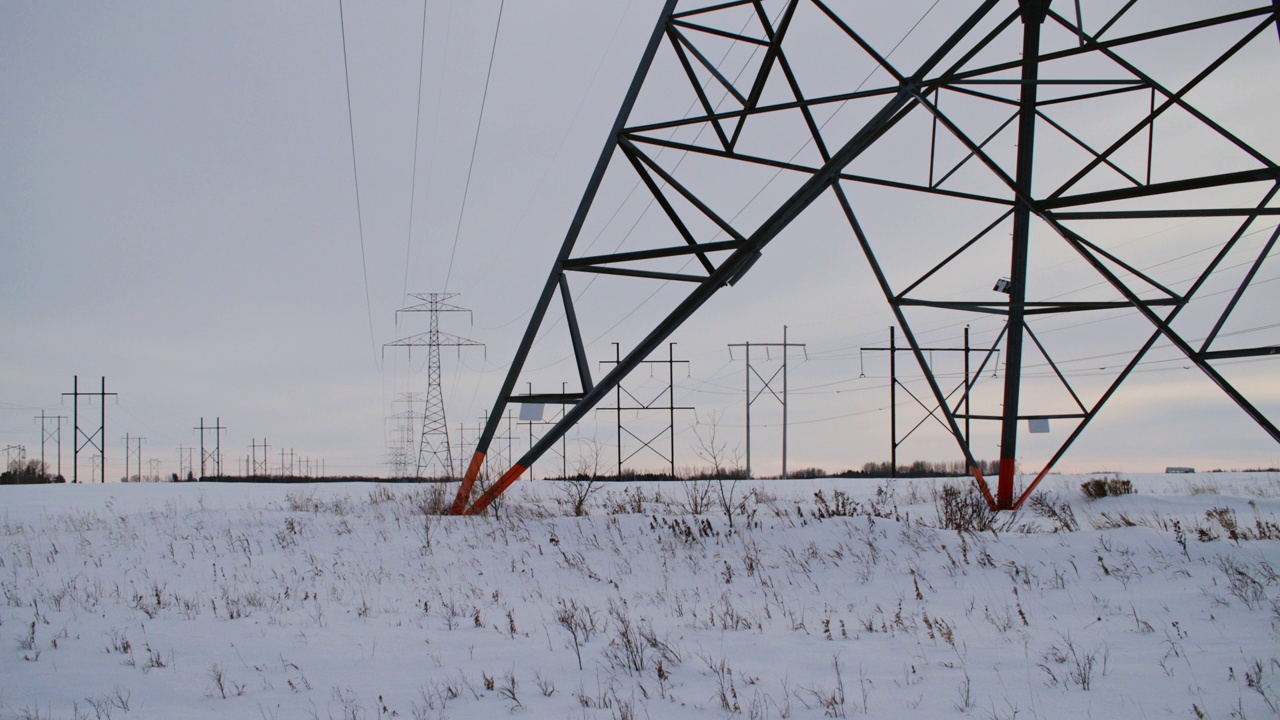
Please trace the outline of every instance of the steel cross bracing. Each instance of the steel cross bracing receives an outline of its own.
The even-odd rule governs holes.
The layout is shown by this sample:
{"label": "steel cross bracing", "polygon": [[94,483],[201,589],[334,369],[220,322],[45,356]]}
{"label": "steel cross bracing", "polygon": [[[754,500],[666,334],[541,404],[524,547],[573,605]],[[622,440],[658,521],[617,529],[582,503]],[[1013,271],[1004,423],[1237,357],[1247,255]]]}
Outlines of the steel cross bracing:
{"label": "steel cross bracing", "polygon": [[[898,347],[896,343],[896,328],[889,326],[889,347],[864,347],[859,350],[860,358],[863,352],[887,352],[889,357],[890,423],[890,451],[889,478],[897,478],[898,462],[897,451],[902,444],[931,419],[949,431],[947,424],[939,415],[942,409],[942,403],[928,404],[915,394],[897,377],[896,362],[898,352],[921,352],[931,358],[936,353],[962,353],[963,379],[947,393],[948,400],[963,390],[963,415],[962,439],[966,444],[971,436],[970,421],[970,394],[968,389],[974,381],[974,372],[971,368],[971,355],[978,354],[982,359],[975,372],[980,375],[992,361],[992,357],[999,350],[996,345],[986,348],[971,348],[969,340],[969,326],[964,327],[963,347]],[[897,415],[897,393],[900,387],[926,414],[899,438]]]}
{"label": "steel cross bracing", "polygon": [[[671,477],[675,477],[676,471],[675,456],[675,412],[695,410],[690,406],[675,406],[674,368],[675,364],[690,365],[688,360],[674,360],[674,347],[677,343],[668,343],[668,359],[642,360],[641,365],[657,366],[666,365],[668,372],[668,384],[646,402],[632,392],[625,389],[620,382],[615,386],[615,406],[597,409],[616,412],[616,430],[617,473],[620,478],[623,473],[623,463],[645,450],[652,452],[668,464]],[[667,413],[668,425],[647,440],[624,426],[622,416],[623,411],[663,411]],[[624,433],[639,443],[629,454],[624,455]],[[621,361],[620,343],[613,343],[616,357],[612,360],[601,361],[601,364],[616,364]],[[665,435],[669,442],[667,455],[658,448],[656,443]],[[623,394],[634,404],[628,407],[623,405]],[[667,401],[666,405],[658,404],[664,395]]]}
{"label": "steel cross bracing", "polygon": [[[99,392],[81,392],[78,388],[78,376],[73,376],[73,391],[69,393],[62,393],[63,397],[71,396],[73,400],[72,424],[73,428],[73,472],[72,483],[78,483],[78,460],[81,450],[90,446],[99,453],[90,457],[98,459],[96,469],[100,471],[99,482],[105,484],[105,397],[116,397],[118,393],[106,393],[105,388],[105,376],[101,376],[101,388]],[[78,399],[83,396],[91,398],[98,397],[100,411],[98,428],[91,433],[87,432],[80,426]]]}
{"label": "steel cross bracing", "polygon": [[[1274,439],[1280,440],[1275,424],[1219,370],[1222,360],[1276,354],[1275,343],[1220,347],[1220,338],[1245,334],[1231,319],[1266,291],[1248,292],[1274,249],[1280,171],[1267,148],[1255,147],[1235,128],[1247,119],[1222,110],[1221,93],[1236,101],[1275,101],[1275,85],[1255,81],[1274,73],[1277,48],[1277,4],[1268,0],[1173,4],[1143,0],[997,0],[893,4],[893,12],[820,0],[667,0],[536,305],[455,500],[455,513],[481,511],[720,289],[735,283],[794,219],[816,202],[842,217],[843,232],[864,256],[979,487],[993,508],[1016,508],[1154,347],[1179,351]],[[584,273],[685,285],[687,292],[602,378],[591,377],[569,278]],[[922,350],[913,321],[933,322],[951,312],[957,326],[986,315],[1002,322],[1003,388],[979,399],[976,375],[959,395],[944,393]],[[1047,321],[1067,313],[1137,322],[1121,369],[1095,389],[1070,382],[1059,361],[1070,346],[1049,342]],[[561,402],[568,408],[563,418],[483,494],[472,500],[471,489],[505,407],[512,402]],[[616,208],[593,208],[605,178],[628,172],[661,222],[642,246],[620,243],[614,252],[591,252],[592,242],[579,243],[589,219]],[[513,393],[530,352],[558,295],[580,389],[555,396],[522,397]],[[1020,420],[1049,418],[1071,430],[1020,492],[1015,486]],[[960,426],[963,420],[998,426],[1000,469],[994,487],[979,469]],[[1027,367],[1048,368],[1049,395],[1025,386]],[[1175,260],[1196,263],[1190,277],[1166,277],[1158,268]],[[1056,265],[1084,274],[1086,288],[1062,286]],[[927,11],[922,21],[885,19],[909,6]],[[1185,235],[1201,242],[1188,254]],[[989,289],[1002,276],[1002,295]]]}
{"label": "steel cross bracing", "polygon": [[440,348],[482,346],[478,342],[441,332],[439,328],[439,314],[445,312],[470,312],[448,302],[458,294],[429,293],[409,295],[420,301],[397,312],[424,312],[429,314],[429,331],[388,343],[387,347],[415,347],[426,346],[428,350],[428,379],[421,434],[413,477],[428,477],[450,478],[455,476],[456,469],[453,464],[441,382],[441,369]]}
{"label": "steel cross bracing", "polygon": [[[807,346],[803,343],[787,343],[787,328],[784,324],[781,343],[753,343],[749,342],[729,344],[731,359],[733,348],[740,347],[744,349],[745,371],[744,376],[745,394],[745,478],[752,478],[751,459],[751,417],[750,410],[755,401],[767,391],[780,404],[782,412],[782,437],[781,474],[782,478],[787,478],[787,436],[788,403],[787,382],[788,352],[791,347],[803,348],[808,361]],[[767,355],[772,348],[779,348],[781,352],[781,362],[772,375],[766,378],[756,369],[751,360],[751,348],[764,349]],[[754,396],[751,391],[751,378],[754,374],[760,385]],[[778,379],[781,374],[780,390],[775,389],[771,384]]]}

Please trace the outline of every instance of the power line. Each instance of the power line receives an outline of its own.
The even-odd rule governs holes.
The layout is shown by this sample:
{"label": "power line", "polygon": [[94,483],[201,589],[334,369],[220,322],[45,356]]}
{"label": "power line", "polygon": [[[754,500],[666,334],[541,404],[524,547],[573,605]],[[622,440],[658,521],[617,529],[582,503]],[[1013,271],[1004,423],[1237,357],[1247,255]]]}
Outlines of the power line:
{"label": "power line", "polygon": [[358,224],[362,272],[371,345],[375,365],[381,373],[372,317],[371,299],[368,276],[358,175],[358,169],[355,140],[346,39],[345,34],[345,21],[342,0],[339,0],[340,19],[347,104],[352,155],[352,165]]}
{"label": "power line", "polygon": [[464,218],[479,137],[482,125],[498,38],[505,4],[505,0],[501,0],[491,48],[479,116],[477,120],[466,179],[464,185],[464,191],[448,265],[443,291],[447,292],[457,247]]}
{"label": "power line", "polygon": [[[596,64],[591,78],[561,136],[556,148],[551,154],[551,159],[543,164],[543,174],[533,185],[537,190],[529,196],[529,199],[513,224],[514,228],[522,226],[527,215],[544,189],[554,186],[548,184],[546,180],[559,157],[570,134],[599,76],[601,69],[606,65],[605,60],[616,46],[617,37],[625,22],[633,0],[629,0],[628,7],[620,14],[612,34],[605,45],[606,49],[605,55]],[[530,305],[522,314],[493,328],[476,326],[487,330],[503,328],[520,320],[532,312],[534,306]],[[515,236],[515,233],[507,233],[502,243],[496,250],[496,255],[504,254]]]}
{"label": "power line", "polygon": [[409,220],[404,267],[404,274],[402,290],[402,298],[407,299],[407,291],[413,234],[414,214],[416,194],[416,178],[418,166],[418,155],[421,119],[422,92],[425,56],[425,40],[427,13],[427,1],[423,1],[423,19],[421,33],[417,100],[415,122],[415,130],[409,211]]}

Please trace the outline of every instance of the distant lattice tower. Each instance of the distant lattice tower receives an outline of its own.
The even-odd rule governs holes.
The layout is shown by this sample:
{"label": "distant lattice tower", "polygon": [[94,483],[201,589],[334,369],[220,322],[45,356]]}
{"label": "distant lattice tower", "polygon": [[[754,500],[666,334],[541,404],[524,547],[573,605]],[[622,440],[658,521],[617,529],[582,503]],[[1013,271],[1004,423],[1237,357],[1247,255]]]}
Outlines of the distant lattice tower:
{"label": "distant lattice tower", "polygon": [[414,477],[452,477],[455,473],[451,454],[442,389],[440,347],[483,346],[479,342],[439,331],[439,314],[445,312],[469,312],[469,310],[447,303],[458,294],[430,293],[410,295],[422,302],[402,309],[398,312],[427,312],[430,317],[429,331],[392,342],[387,346],[428,347],[428,381],[424,406],[422,429],[418,448]]}
{"label": "distant lattice tower", "polygon": [[393,477],[402,478],[412,477],[416,469],[417,454],[413,435],[417,429],[416,423],[417,415],[413,408],[424,397],[422,393],[406,392],[400,394],[393,404],[406,406],[406,411],[394,413],[387,419],[394,422],[393,436],[387,441],[388,461]]}

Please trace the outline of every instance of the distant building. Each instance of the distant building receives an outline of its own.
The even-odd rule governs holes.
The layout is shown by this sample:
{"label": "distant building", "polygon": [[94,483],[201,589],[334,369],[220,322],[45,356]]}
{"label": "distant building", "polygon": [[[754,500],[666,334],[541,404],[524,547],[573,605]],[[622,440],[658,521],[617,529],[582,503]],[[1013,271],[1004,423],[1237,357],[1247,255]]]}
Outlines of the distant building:
{"label": "distant building", "polygon": [[1170,466],[1166,468],[1165,472],[1171,474],[1185,474],[1196,473],[1195,469],[1191,467]]}

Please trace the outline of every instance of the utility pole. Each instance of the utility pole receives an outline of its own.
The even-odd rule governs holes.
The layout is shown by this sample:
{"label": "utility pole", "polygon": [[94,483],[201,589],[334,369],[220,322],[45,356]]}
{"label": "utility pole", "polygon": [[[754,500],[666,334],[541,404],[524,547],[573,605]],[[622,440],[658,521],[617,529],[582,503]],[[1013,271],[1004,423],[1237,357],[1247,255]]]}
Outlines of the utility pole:
{"label": "utility pole", "polygon": [[[488,410],[485,410],[479,418],[479,422],[477,428],[477,437],[479,438],[483,433],[484,429],[488,423]],[[482,466],[486,477],[486,479],[489,475],[489,464],[488,455],[486,455]]]}
{"label": "utility pole", "polygon": [[[889,326],[889,347],[862,347],[859,352],[888,352],[890,360],[890,478],[896,478],[898,466],[897,449],[904,442],[931,417],[938,421],[946,430],[951,431],[947,424],[934,413],[941,407],[936,404],[930,407],[898,380],[896,372],[896,356],[898,352],[915,353],[916,349],[898,346],[896,342],[896,327]],[[989,349],[971,348],[969,326],[964,326],[963,347],[918,347],[921,354],[962,352],[964,378],[960,384],[946,395],[948,399],[958,391],[964,390],[956,405],[956,409],[963,408],[963,415],[957,415],[953,409],[951,414],[964,419],[963,447],[967,449],[970,437],[970,395],[977,378],[999,350],[998,342]],[[896,393],[900,386],[927,414],[903,436],[899,437],[897,430]],[[971,372],[970,357],[971,353],[980,353],[985,356],[976,372]]]}
{"label": "utility pole", "polygon": [[143,437],[134,437],[137,443],[136,448],[136,453],[131,447],[129,434],[127,433],[124,439],[126,463],[124,481],[129,483],[130,479],[129,471],[130,465],[130,457],[136,457],[137,463],[137,475],[140,482],[142,478],[142,454],[141,450]]}
{"label": "utility pole", "polygon": [[[751,479],[751,430],[750,411],[752,405],[766,390],[782,404],[782,478],[787,478],[787,452],[788,422],[787,381],[788,351],[790,347],[806,348],[804,357],[808,360],[806,343],[790,343],[787,338],[788,328],[783,325],[783,338],[781,343],[755,343],[747,342],[729,345],[731,360],[733,347],[744,347],[745,372],[746,456],[746,476]],[[751,360],[751,351],[752,347],[765,349],[767,356],[770,348],[782,348],[782,365],[767,379],[756,369]],[[751,379],[753,375],[760,381],[761,386],[753,397]],[[780,376],[780,393],[771,386]]]}
{"label": "utility pole", "polygon": [[422,430],[415,469],[415,477],[423,477],[424,470],[433,468],[444,477],[451,476],[453,468],[441,382],[440,347],[471,347],[484,345],[472,340],[441,332],[439,328],[439,314],[445,312],[471,312],[446,301],[458,296],[456,293],[429,293],[425,294],[411,294],[419,303],[399,310],[396,312],[427,312],[431,318],[428,332],[394,341],[383,346],[406,347],[427,347],[429,352],[428,369],[428,384],[424,409]]}
{"label": "utility pole", "polygon": [[220,434],[222,430],[227,428],[222,427],[220,421],[220,417],[215,419],[215,449],[214,456],[216,473],[220,476],[222,475],[222,456],[220,448]]}
{"label": "utility pole", "polygon": [[156,458],[149,458],[148,462],[150,470],[150,477],[153,482],[159,480],[159,473],[160,459]]}
{"label": "utility pole", "polygon": [[[6,456],[5,465],[5,470],[20,472],[25,464],[26,448],[22,445],[11,445],[5,447],[4,450]],[[17,461],[13,460],[16,455]]]}
{"label": "utility pole", "polygon": [[[294,470],[294,448],[289,448],[286,453],[286,448],[280,447],[280,456],[279,475],[282,477],[289,477],[293,476]],[[288,463],[286,464],[286,457],[288,457]]]}
{"label": "utility pole", "polygon": [[[505,418],[499,418],[499,425],[502,419],[506,420],[507,424],[506,435],[497,435],[492,439],[500,441],[506,440],[505,456],[501,442],[495,446],[495,454],[500,465],[508,462],[512,455],[513,441],[514,437],[513,430],[514,415],[509,409]],[[481,423],[481,431],[488,420],[487,416],[487,412],[480,417]]]}
{"label": "utility pole", "polygon": [[513,442],[514,438],[513,427],[514,415],[512,410],[508,409],[506,417],[507,426],[505,435],[497,437],[498,440],[506,440],[507,444],[506,453],[504,459],[504,464],[509,464],[513,456]]}
{"label": "utility pole", "polygon": [[[256,439],[251,440],[251,471],[247,474],[255,476],[257,475],[266,476],[268,473],[268,446],[265,436],[263,442],[260,446],[256,443]],[[257,453],[259,446],[262,449],[263,457],[260,464],[257,458]]]}
{"label": "utility pole", "polygon": [[179,446],[179,471],[178,473],[179,481],[185,481],[189,476],[194,474],[191,455],[193,449],[181,446]]}
{"label": "utility pole", "polygon": [[[665,365],[668,371],[668,385],[647,403],[639,399],[619,382],[615,389],[615,408],[602,407],[598,409],[616,411],[617,421],[617,473],[621,478],[623,462],[647,448],[669,463],[669,474],[674,478],[675,474],[675,412],[693,410],[693,407],[675,407],[674,402],[674,367],[678,364],[689,365],[689,360],[674,360],[674,348],[677,343],[671,341],[668,345],[668,360],[642,360],[637,364],[650,366]],[[665,411],[668,417],[668,425],[656,435],[647,440],[624,428],[621,415],[624,410],[629,411],[659,410]],[[624,458],[622,437],[624,432],[640,442],[640,446]],[[669,453],[665,454],[653,445],[664,434],[669,435]],[[615,350],[615,359],[610,361],[600,361],[602,365],[610,364],[615,365],[621,361],[620,347],[618,343],[613,343]],[[623,407],[622,397],[624,393],[636,404],[630,407]],[[656,404],[665,396],[668,402],[664,405]]]}
{"label": "utility pole", "polygon": [[[533,434],[533,426],[536,424],[543,424],[542,419],[534,420],[522,420],[517,424],[522,424],[527,426],[528,430],[529,445],[532,447],[534,441]],[[535,480],[534,469],[532,463],[529,468],[529,478],[531,481]],[[523,416],[525,412],[525,408],[532,407],[529,405],[523,405],[521,412]]]}
{"label": "utility pole", "polygon": [[[78,458],[81,450],[87,446],[91,446],[98,451],[101,461],[99,465],[100,475],[100,483],[105,483],[105,397],[109,396],[118,397],[117,393],[106,393],[105,388],[105,376],[101,376],[101,388],[99,392],[79,392],[78,387],[78,375],[73,377],[73,391],[69,393],[61,393],[64,397],[69,395],[73,397],[74,450],[73,455],[73,483],[78,482]],[[93,433],[88,433],[80,428],[78,416],[78,401],[81,396],[91,397],[98,396],[100,403],[100,425]]]}
{"label": "utility pole", "polygon": [[[200,431],[201,464],[201,477],[206,476],[206,462],[211,461],[214,467],[215,476],[222,476],[221,462],[220,439],[220,432],[228,428],[221,426],[220,417],[216,419],[214,426],[206,426],[202,416],[198,427],[192,428]],[[212,453],[205,451],[205,430],[211,430],[215,432],[215,445]]]}
{"label": "utility pole", "polygon": [[[534,425],[553,425],[558,421],[558,417],[552,420],[544,420],[543,415],[545,403],[525,403],[521,405],[518,424],[528,426],[529,447],[534,446],[534,438],[533,429]],[[563,436],[559,453],[562,458],[562,477],[566,477],[565,472],[567,468],[566,450]],[[530,480],[534,480],[533,464],[529,466]],[[530,381],[529,386],[529,395],[533,397],[532,384]],[[562,405],[560,414],[562,415],[564,410]],[[465,446],[462,450],[465,455]],[[564,388],[562,383],[562,393]]]}
{"label": "utility pole", "polygon": [[458,441],[459,453],[458,457],[459,465],[456,469],[460,475],[465,468],[460,467],[463,460],[467,455],[467,449],[469,445],[474,446],[474,442],[468,443],[465,437],[465,423],[459,423],[458,428]]}
{"label": "utility pole", "polygon": [[[51,439],[56,439],[57,451],[57,469],[56,476],[60,478],[62,474],[61,459],[61,423],[65,416],[47,416],[43,409],[37,418],[40,422],[41,428],[41,473],[48,474],[45,457],[45,443]],[[48,420],[56,420],[56,430],[51,434],[47,427]]]}
{"label": "utility pole", "polygon": [[[532,448],[534,441],[533,427],[537,425],[541,426],[554,425],[558,420],[558,416],[551,420],[534,419],[526,420],[522,420],[517,424],[526,425],[528,428],[528,433],[529,443]],[[567,478],[567,458],[566,437],[562,435],[560,449],[551,448],[551,452],[560,455],[562,459],[562,478]],[[529,479],[535,481],[533,463],[529,468]],[[524,408],[531,407],[527,404],[522,406],[522,416],[524,412]],[[563,414],[563,407],[560,413]]]}

